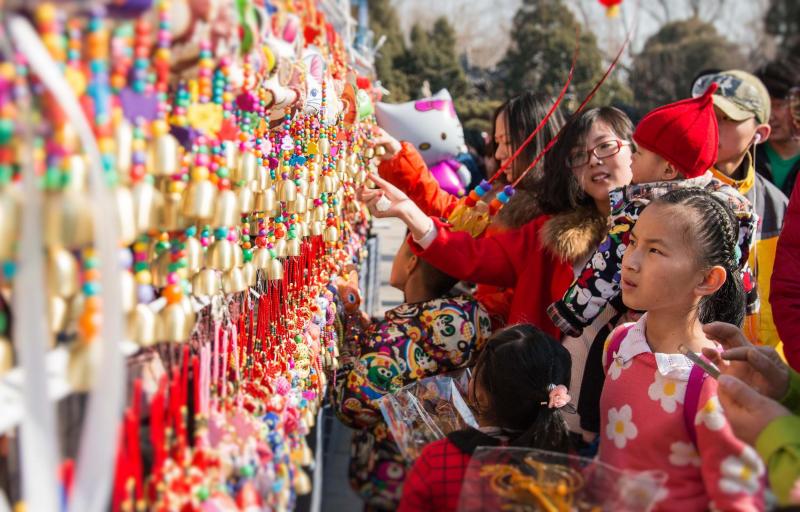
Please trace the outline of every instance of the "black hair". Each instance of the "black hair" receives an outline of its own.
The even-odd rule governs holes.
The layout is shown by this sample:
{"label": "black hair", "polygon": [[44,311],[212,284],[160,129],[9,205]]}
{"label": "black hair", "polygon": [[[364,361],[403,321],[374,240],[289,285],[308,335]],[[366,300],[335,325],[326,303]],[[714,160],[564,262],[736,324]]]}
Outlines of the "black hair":
{"label": "black hair", "polygon": [[726,270],[726,279],[722,287],[713,294],[702,299],[699,305],[699,318],[702,324],[719,321],[741,326],[745,315],[746,299],[739,267],[738,238],[739,232],[737,219],[729,207],[720,199],[710,192],[695,187],[670,191],[650,204],[666,204],[680,206],[681,211],[692,211],[694,214],[689,222],[685,232],[695,250],[699,263],[705,268],[720,266]]}
{"label": "black hair", "polygon": [[564,126],[558,140],[553,146],[545,158],[543,178],[539,182],[537,189],[537,201],[542,213],[552,215],[573,210],[579,206],[590,206],[594,204],[591,198],[587,196],[571,169],[565,164],[573,148],[584,145],[588,133],[596,122],[601,121],[607,124],[621,140],[632,142],[633,126],[629,117],[622,111],[614,107],[599,107],[589,109],[571,118]]}
{"label": "black hair", "polygon": [[[501,112],[505,112],[506,129],[512,151],[516,151],[524,142],[550,110],[555,100],[552,96],[538,92],[525,92],[508,100],[502,107]],[[537,155],[543,151],[545,147],[559,132],[564,124],[564,117],[559,106],[555,110],[547,122],[533,140],[513,163],[514,174],[515,180],[533,162]],[[534,169],[521,181],[518,187],[525,190],[535,190],[539,175],[539,169]]]}
{"label": "black hair", "polygon": [[757,70],[754,74],[757,78],[763,82],[771,98],[782,99],[786,98],[791,88],[800,85],[800,62],[797,58],[787,58],[783,59],[778,59],[767,63]]}
{"label": "black hair", "polygon": [[[433,296],[440,297],[447,295],[451,290],[459,281],[457,278],[453,277],[437,268],[421,257],[417,257],[417,270],[421,273],[426,290]],[[403,244],[400,249],[413,254],[413,252],[408,244]],[[407,228],[406,233],[406,238],[408,238],[410,232]]]}
{"label": "black hair", "polygon": [[[548,408],[550,385],[563,385],[569,388],[571,371],[571,358],[569,352],[561,344],[535,326],[520,324],[499,331],[489,339],[478,358],[473,371],[473,378],[477,380],[472,388],[472,394],[479,385],[490,401],[486,411],[477,411],[500,428],[523,433],[511,441],[512,445],[564,452],[569,450],[569,436],[567,427],[559,408]],[[469,399],[474,404],[478,403],[473,395]]]}

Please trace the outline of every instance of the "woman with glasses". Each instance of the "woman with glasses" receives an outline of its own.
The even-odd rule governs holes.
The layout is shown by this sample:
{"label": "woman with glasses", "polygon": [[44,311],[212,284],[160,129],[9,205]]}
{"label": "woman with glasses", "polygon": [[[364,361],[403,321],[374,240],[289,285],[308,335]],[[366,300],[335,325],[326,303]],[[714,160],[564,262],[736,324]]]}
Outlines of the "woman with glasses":
{"label": "woman with glasses", "polygon": [[[551,297],[558,297],[573,279],[575,266],[580,267],[605,236],[605,217],[608,211],[607,191],[629,183],[631,154],[630,139],[631,123],[621,111],[608,108],[590,110],[580,115],[565,127],[555,148],[545,159],[544,172],[535,170],[535,185],[531,198],[537,209],[544,212],[520,227],[493,236],[475,239],[465,232],[454,232],[436,218],[429,217],[402,191],[378,177],[374,180],[381,189],[360,191],[362,197],[377,217],[398,217],[406,223],[412,234],[411,249],[435,266],[460,279],[515,289],[508,323],[532,323],[549,333],[560,337],[560,333],[547,317],[546,308]],[[391,203],[379,210],[375,206],[383,196]],[[581,151],[588,157],[585,164],[582,160]]]}

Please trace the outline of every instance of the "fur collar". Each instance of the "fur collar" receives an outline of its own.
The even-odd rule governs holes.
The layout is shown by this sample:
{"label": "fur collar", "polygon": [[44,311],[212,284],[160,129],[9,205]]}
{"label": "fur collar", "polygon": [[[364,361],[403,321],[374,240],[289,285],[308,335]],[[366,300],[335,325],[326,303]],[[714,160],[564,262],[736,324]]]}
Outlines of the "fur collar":
{"label": "fur collar", "polygon": [[543,246],[549,250],[555,255],[573,264],[585,262],[597,248],[607,234],[607,219],[600,214],[594,207],[579,207],[571,211],[551,216],[543,225],[541,238]]}

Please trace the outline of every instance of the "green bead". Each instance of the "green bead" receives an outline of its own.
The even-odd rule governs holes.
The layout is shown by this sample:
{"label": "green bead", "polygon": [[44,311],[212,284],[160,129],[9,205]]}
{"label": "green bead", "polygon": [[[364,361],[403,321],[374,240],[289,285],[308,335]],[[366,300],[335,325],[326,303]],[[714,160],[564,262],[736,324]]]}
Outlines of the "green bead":
{"label": "green bead", "polygon": [[4,164],[0,166],[0,186],[6,185],[11,182],[13,175],[13,168],[9,165]]}
{"label": "green bead", "polygon": [[156,243],[156,251],[159,252],[169,249],[170,245],[169,242],[163,240]]}
{"label": "green bead", "polygon": [[254,470],[252,466],[250,465],[245,465],[240,468],[240,474],[242,477],[249,478],[253,476],[254,474]]}
{"label": "green bead", "polygon": [[98,268],[99,264],[99,260],[95,258],[91,257],[83,259],[83,265],[87,270],[89,269],[93,269]]}
{"label": "green bead", "polygon": [[10,141],[14,134],[14,123],[9,119],[0,119],[0,144],[6,145]]}
{"label": "green bead", "polygon": [[227,178],[229,174],[229,170],[225,167],[219,167],[221,168],[217,169],[216,173],[219,178]]}
{"label": "green bead", "polygon": [[244,249],[243,252],[243,258],[245,262],[249,262],[251,261],[253,257],[253,253],[252,249]]}
{"label": "green bead", "polygon": [[196,495],[197,499],[201,501],[202,502],[206,501],[210,496],[210,493],[208,489],[204,487],[200,487],[197,491]]}
{"label": "green bead", "polygon": [[0,334],[6,333],[8,326],[8,320],[7,315],[5,311],[0,311]]}

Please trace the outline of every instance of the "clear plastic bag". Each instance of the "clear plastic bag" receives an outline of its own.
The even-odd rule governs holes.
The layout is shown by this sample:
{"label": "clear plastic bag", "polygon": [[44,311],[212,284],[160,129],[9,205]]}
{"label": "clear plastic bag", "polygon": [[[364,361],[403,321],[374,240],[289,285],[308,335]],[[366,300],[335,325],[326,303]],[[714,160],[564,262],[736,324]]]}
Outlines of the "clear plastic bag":
{"label": "clear plastic bag", "polygon": [[493,448],[481,447],[475,451],[464,477],[458,511],[463,512],[494,510],[565,512],[570,511],[646,511],[656,502],[667,476],[660,471],[637,472],[624,471],[591,459],[540,450],[510,447]]}
{"label": "clear plastic bag", "polygon": [[419,456],[424,447],[431,442],[444,437],[450,432],[470,427],[477,428],[477,424],[463,397],[467,389],[469,374],[468,369],[423,379],[405,387],[394,393],[385,395],[378,401],[385,421],[402,454],[410,464]]}

